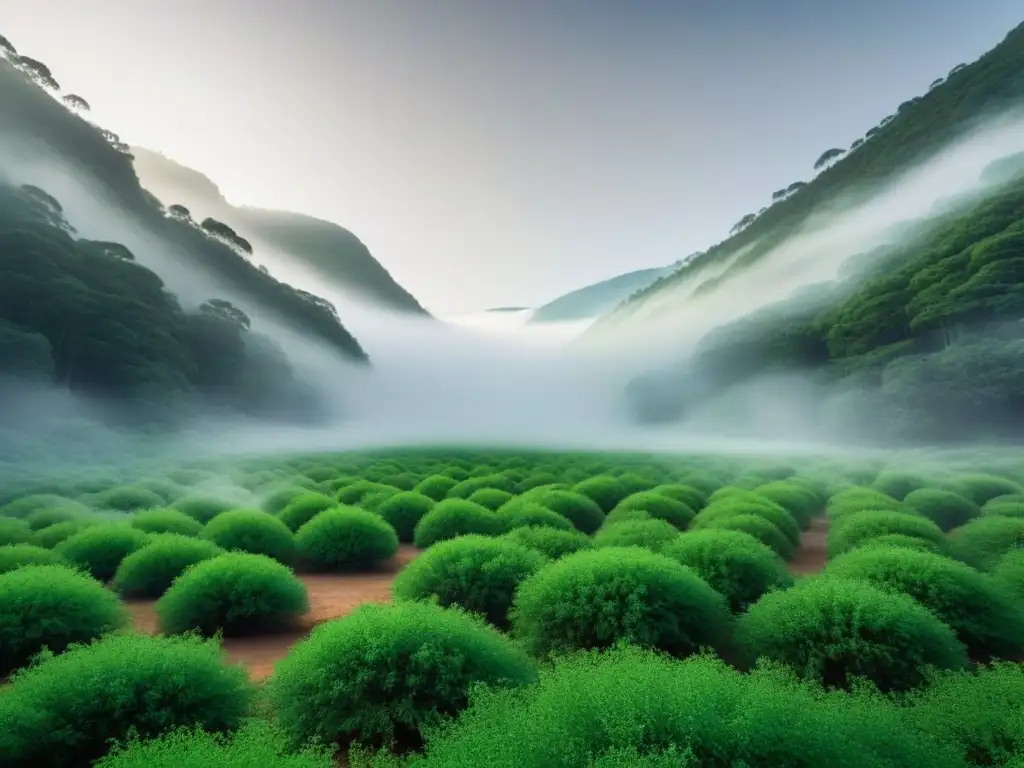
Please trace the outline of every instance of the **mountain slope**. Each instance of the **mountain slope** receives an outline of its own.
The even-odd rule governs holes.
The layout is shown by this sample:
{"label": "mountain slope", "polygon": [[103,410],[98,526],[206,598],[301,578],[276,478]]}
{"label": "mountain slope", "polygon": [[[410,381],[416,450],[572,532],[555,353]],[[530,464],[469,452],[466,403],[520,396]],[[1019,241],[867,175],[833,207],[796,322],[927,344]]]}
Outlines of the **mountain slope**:
{"label": "mountain slope", "polygon": [[185,205],[197,219],[209,216],[226,223],[258,247],[266,246],[312,267],[326,279],[360,294],[389,309],[416,314],[428,314],[417,300],[396,281],[353,233],[334,223],[297,213],[229,205],[215,183],[199,172],[183,166],[156,152],[132,146],[135,168],[143,185],[166,202]]}
{"label": "mountain slope", "polygon": [[661,267],[634,271],[569,292],[536,309],[530,319],[530,323],[545,323],[581,320],[599,316],[613,309],[620,303],[636,292],[673,273],[673,267]]}

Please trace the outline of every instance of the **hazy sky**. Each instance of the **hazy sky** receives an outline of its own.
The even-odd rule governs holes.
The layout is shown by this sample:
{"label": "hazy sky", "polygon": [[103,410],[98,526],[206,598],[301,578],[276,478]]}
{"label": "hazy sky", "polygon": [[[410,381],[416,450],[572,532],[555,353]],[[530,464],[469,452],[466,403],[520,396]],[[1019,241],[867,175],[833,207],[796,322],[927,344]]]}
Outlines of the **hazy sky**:
{"label": "hazy sky", "polygon": [[214,178],[232,202],[296,210],[336,221],[354,231],[398,280],[435,312],[457,312],[502,305],[535,305],[587,283],[634,269],[668,263],[719,240],[737,219],[767,202],[772,191],[809,175],[813,161],[824,148],[848,145],[901,102],[925,91],[930,81],[990,48],[1024,17],[1019,0],[638,0],[60,0],[0,0],[0,31],[24,53],[47,62],[64,88],[91,100],[95,119],[131,143],[155,149]]}

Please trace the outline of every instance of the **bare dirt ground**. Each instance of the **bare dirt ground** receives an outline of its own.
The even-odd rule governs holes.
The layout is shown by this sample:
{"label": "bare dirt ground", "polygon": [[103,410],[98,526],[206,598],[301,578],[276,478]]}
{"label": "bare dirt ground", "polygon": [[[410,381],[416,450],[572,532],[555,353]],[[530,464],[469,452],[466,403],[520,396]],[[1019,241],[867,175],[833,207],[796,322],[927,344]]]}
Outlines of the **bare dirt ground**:
{"label": "bare dirt ground", "polygon": [[[319,623],[345,615],[364,603],[390,603],[392,582],[402,567],[417,556],[419,550],[404,544],[393,559],[374,572],[353,574],[303,574],[299,576],[307,588],[311,609],[302,619],[299,627],[283,633],[224,639],[223,646],[229,661],[245,665],[253,680],[263,680],[271,674],[274,663],[286,655],[293,644],[307,636],[310,630]],[[158,620],[153,608],[155,601],[136,601],[128,601],[135,628],[150,634],[158,632]]]}
{"label": "bare dirt ground", "polygon": [[788,566],[791,573],[795,575],[804,575],[818,572],[824,567],[827,560],[827,539],[829,524],[828,517],[823,514],[812,519],[808,528],[803,532],[800,545],[794,557],[789,561]]}

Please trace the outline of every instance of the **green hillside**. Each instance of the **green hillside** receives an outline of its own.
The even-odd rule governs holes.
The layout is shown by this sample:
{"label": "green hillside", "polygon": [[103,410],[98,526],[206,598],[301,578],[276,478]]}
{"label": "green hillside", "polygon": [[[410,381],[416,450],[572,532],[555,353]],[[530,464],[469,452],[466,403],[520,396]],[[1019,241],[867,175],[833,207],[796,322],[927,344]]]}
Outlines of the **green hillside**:
{"label": "green hillside", "polygon": [[285,255],[312,267],[326,279],[362,295],[390,309],[422,315],[427,313],[417,300],[397,282],[353,233],[334,223],[296,213],[230,205],[213,182],[201,173],[185,167],[156,152],[132,146],[135,167],[143,185],[163,200],[185,205],[197,219],[211,216],[228,224],[242,236],[260,246],[268,246]]}
{"label": "green hillside", "polygon": [[529,322],[534,323],[547,323],[580,320],[599,316],[610,310],[636,292],[647,287],[656,281],[672,273],[672,267],[661,267],[634,271],[578,289],[559,297],[535,310]]}

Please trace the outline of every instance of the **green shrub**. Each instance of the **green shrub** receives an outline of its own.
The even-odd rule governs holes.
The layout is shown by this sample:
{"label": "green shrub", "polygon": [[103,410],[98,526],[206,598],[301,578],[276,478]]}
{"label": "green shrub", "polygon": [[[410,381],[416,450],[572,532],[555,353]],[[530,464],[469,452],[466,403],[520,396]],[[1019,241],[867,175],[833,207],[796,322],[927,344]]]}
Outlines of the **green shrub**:
{"label": "green shrub", "polygon": [[286,524],[273,515],[259,510],[235,509],[222,513],[205,525],[203,537],[228,551],[239,551],[267,556],[286,564],[293,562],[295,555],[295,543],[293,534]]}
{"label": "green shrub", "polygon": [[445,606],[457,605],[471,613],[478,614],[498,628],[506,628],[514,594],[520,583],[547,563],[548,559],[536,551],[502,538],[468,535],[439,543],[408,564],[393,582],[392,592],[396,600],[426,600]]}
{"label": "green shrub", "polygon": [[687,532],[677,537],[661,550],[662,554],[693,570],[700,578],[725,597],[734,613],[741,612],[767,592],[792,586],[793,579],[781,557],[754,537],[740,531],[707,529]]}
{"label": "green shrub", "polygon": [[980,506],[991,500],[1001,496],[1013,494],[1024,494],[1024,487],[1013,481],[1001,476],[985,474],[972,474],[956,478],[951,485],[951,489],[970,499]]}
{"label": "green shrub", "polygon": [[819,681],[827,687],[849,688],[857,678],[867,678],[884,691],[909,689],[925,683],[931,670],[964,668],[968,663],[965,649],[952,631],[927,609],[905,594],[886,591],[866,582],[820,577],[799,580],[790,590],[767,593],[738,619],[737,640],[747,663],[763,658],[788,665],[803,678]]}
{"label": "green shrub", "polygon": [[648,519],[635,519],[607,524],[594,535],[593,542],[597,548],[639,546],[654,552],[659,552],[680,535],[680,531],[664,520]]}
{"label": "green shrub", "polygon": [[128,512],[144,509],[163,507],[167,501],[158,494],[145,488],[127,485],[118,487],[96,494],[94,498],[95,505],[100,508]]}
{"label": "green shrub", "polygon": [[78,521],[89,513],[73,506],[67,507],[45,507],[36,509],[26,515],[24,519],[33,531],[39,531],[53,525]]}
{"label": "green shrub", "polygon": [[[656,493],[652,491],[643,491],[628,496],[619,503],[608,515],[605,521],[605,525],[628,520],[648,518],[662,520],[670,524],[680,531],[685,530],[690,524],[696,514],[692,509],[682,502]],[[636,517],[635,513],[640,513],[641,517]]]}
{"label": "green shrub", "polygon": [[833,522],[852,513],[871,510],[875,511],[879,510],[906,511],[905,505],[889,496],[872,489],[859,486],[853,486],[834,495],[828,500],[826,512]]}
{"label": "green shrub", "polygon": [[663,496],[667,496],[681,502],[695,512],[699,512],[707,504],[707,495],[701,491],[689,485],[678,483],[667,483],[656,486],[650,490],[653,493],[657,493]]}
{"label": "green shrub", "polygon": [[532,501],[524,501],[520,498],[514,498],[493,514],[499,522],[501,532],[507,532],[520,527],[535,526],[543,526],[566,531],[574,529],[571,522],[567,519],[544,506]]}
{"label": "green shrub", "polygon": [[540,654],[558,653],[575,649],[608,648],[620,641],[658,649],[679,657],[693,653],[703,646],[722,648],[729,640],[730,614],[724,598],[688,569],[668,558],[637,547],[581,551],[551,563],[523,582],[517,592],[511,618],[514,632],[533,653]]}
{"label": "green shrub", "polygon": [[921,488],[906,495],[903,502],[910,508],[938,525],[942,531],[949,531],[981,515],[980,508],[973,502],[955,493],[933,488]]}
{"label": "green shrub", "polygon": [[592,547],[592,540],[581,532],[576,530],[560,530],[545,526],[525,526],[513,530],[501,537],[542,553],[551,559],[558,559],[568,554]]}
{"label": "green shrub", "polygon": [[546,488],[519,497],[538,503],[565,518],[577,529],[586,534],[592,534],[602,525],[605,519],[605,514],[597,503],[580,493],[556,488]]}
{"label": "green shrub", "polygon": [[793,516],[779,505],[764,497],[760,497],[751,492],[740,492],[712,502],[695,518],[691,527],[698,529],[704,527],[715,520],[740,515],[758,515],[774,525],[786,538],[794,549],[799,545],[801,538],[801,527]]}
{"label": "green shrub", "polygon": [[495,488],[480,488],[472,493],[468,498],[468,500],[495,511],[514,497],[512,493]]}
{"label": "green shrub", "polygon": [[404,543],[412,543],[416,526],[423,517],[435,506],[435,502],[427,495],[414,491],[397,493],[386,500],[376,509],[376,513],[394,528],[400,541]]}
{"label": "green shrub", "polygon": [[467,499],[477,490],[485,488],[492,488],[511,492],[515,490],[513,481],[504,475],[496,474],[488,474],[466,478],[451,488],[447,495],[447,499]]}
{"label": "green shrub", "polygon": [[919,538],[933,543],[943,549],[946,541],[942,531],[934,522],[920,515],[902,512],[871,510],[851,513],[840,520],[834,520],[828,533],[828,549],[830,557],[839,555],[873,538],[884,535],[897,534]]}
{"label": "green shrub", "polygon": [[56,547],[62,542],[79,532],[98,524],[98,519],[83,518],[50,525],[34,532],[32,538],[31,543],[44,548],[52,549]]}
{"label": "green shrub", "polygon": [[360,479],[339,490],[335,495],[336,501],[342,505],[358,505],[362,503],[365,498],[371,495],[387,491],[393,494],[399,492],[399,489],[384,485],[380,483],[362,479]]}
{"label": "green shrub", "polygon": [[[33,494],[15,499],[0,508],[0,516],[26,519],[34,512],[45,509],[65,509],[79,515],[86,514],[90,511],[88,506],[69,498],[53,494]],[[42,526],[32,526],[36,530]]]}
{"label": "green shrub", "polygon": [[1024,547],[1024,519],[998,516],[984,516],[967,523],[949,533],[951,555],[980,570],[986,570],[994,566],[1000,557],[1011,550]]}
{"label": "green shrub", "polygon": [[987,516],[998,516],[1020,518],[1024,518],[1024,502],[995,500],[986,504],[982,511],[982,515]]}
{"label": "green shrub", "polygon": [[374,744],[397,741],[412,746],[424,729],[435,726],[442,717],[455,715],[467,706],[470,688],[479,683],[500,686],[530,684],[537,678],[533,663],[509,640],[482,622],[458,611],[415,601],[390,605],[366,604],[347,616],[318,625],[306,640],[300,641],[278,665],[268,684],[269,698],[281,726],[294,746],[313,740],[344,745],[352,741]]}
{"label": "green shrub", "polygon": [[191,566],[177,578],[155,606],[162,631],[175,634],[195,630],[209,636],[221,630],[226,636],[286,628],[293,625],[309,608],[305,586],[289,568],[264,555],[235,552],[204,560]]}
{"label": "green shrub", "polygon": [[755,493],[780,506],[790,513],[801,528],[806,528],[812,518],[823,511],[823,503],[819,495],[794,479],[774,482],[759,486],[755,489]]}
{"label": "green shrub", "polygon": [[4,517],[0,517],[0,546],[18,544],[26,544],[31,542],[33,533],[31,528],[26,521],[20,519]]}
{"label": "green shrub", "polygon": [[303,486],[297,485],[285,485],[276,488],[263,497],[260,506],[262,510],[271,514],[278,514],[299,497],[304,495],[310,493],[309,489]]}
{"label": "green shrub", "polygon": [[417,484],[413,490],[437,502],[446,498],[450,490],[455,487],[459,481],[448,476],[444,475],[432,475],[425,478]]}
{"label": "green shrub", "polygon": [[209,541],[179,534],[157,534],[146,544],[128,555],[121,561],[113,578],[112,586],[123,598],[158,598],[168,590],[176,578],[190,566],[225,553],[223,549]]}
{"label": "green shrub", "polygon": [[209,768],[213,766],[221,768],[334,768],[335,764],[329,750],[308,746],[297,752],[290,751],[282,734],[268,721],[252,719],[231,734],[215,734],[196,728],[181,728],[154,739],[128,741],[95,764],[93,768]]}
{"label": "green shrub", "polygon": [[223,499],[209,495],[190,495],[178,499],[173,503],[173,507],[204,525],[222,513],[234,508],[236,505]]}
{"label": "green shrub", "polygon": [[315,571],[346,571],[366,569],[378,565],[395,555],[400,542],[393,527],[378,515],[356,507],[340,507],[321,512],[299,529],[295,536],[295,542],[298,555],[304,566]]}
{"label": "green shrub", "polygon": [[929,609],[954,631],[972,659],[986,660],[992,657],[1014,656],[1024,650],[1024,614],[1009,597],[1001,593],[981,574],[969,566],[939,555],[894,548],[861,548],[847,553],[829,563],[825,572],[841,578],[856,579],[907,594]]}
{"label": "green shrub", "polygon": [[414,542],[416,547],[424,549],[438,542],[471,533],[486,535],[498,535],[503,531],[501,518],[484,507],[464,499],[451,498],[439,502],[419,521],[414,530]]}
{"label": "green shrub", "polygon": [[54,565],[27,565],[0,575],[0,678],[25,664],[45,647],[56,653],[62,652],[72,643],[87,642],[127,624],[128,616],[121,602],[97,581],[66,566]]}
{"label": "green shrub", "polygon": [[136,512],[131,520],[131,526],[148,533],[171,533],[194,537],[202,535],[203,525],[193,518],[176,509],[152,509]]}
{"label": "green shrub", "polygon": [[276,515],[291,531],[295,532],[322,511],[338,507],[340,503],[335,499],[322,493],[306,491],[294,498]]}
{"label": "green shrub", "polygon": [[926,552],[934,554],[944,554],[945,549],[934,542],[912,536],[900,534],[887,534],[865,539],[847,552],[858,551],[862,549],[878,547],[885,548],[896,548],[909,549],[920,552]]}
{"label": "green shrub", "polygon": [[7,544],[0,547],[0,575],[28,565],[70,565],[58,552],[30,544]]}
{"label": "green shrub", "polygon": [[773,666],[743,676],[713,657],[697,656],[681,662],[628,646],[601,653],[574,654],[541,671],[540,684],[502,691],[481,691],[453,727],[431,734],[424,759],[413,763],[418,768],[688,768],[720,766],[798,768],[964,768],[952,750],[936,745],[914,730],[904,727],[894,706],[880,697],[823,694],[810,685],[800,684],[783,670]]}
{"label": "green shrub", "polygon": [[237,727],[249,710],[253,694],[243,667],[223,665],[219,644],[191,638],[166,638],[129,633],[111,635],[90,645],[77,646],[18,673],[0,700],[0,717],[6,724],[0,735],[0,763],[7,768],[68,768],[87,765],[108,752],[110,740],[127,740],[133,733],[144,738],[185,726],[199,725],[213,732]]}
{"label": "green shrub", "polygon": [[143,546],[149,541],[150,535],[123,523],[106,523],[87,527],[64,540],[57,545],[56,550],[69,562],[86,570],[96,579],[105,582],[112,578],[121,562],[126,556]]}
{"label": "green shrub", "polygon": [[589,498],[597,504],[605,513],[609,513],[625,498],[631,493],[630,489],[618,478],[607,475],[598,475],[581,481],[574,486],[572,490]]}
{"label": "green shrub", "polygon": [[797,547],[771,522],[761,515],[754,513],[729,515],[717,516],[706,521],[702,520],[695,520],[694,530],[726,530],[739,531],[752,536],[762,543],[770,548],[785,560],[791,559]]}
{"label": "green shrub", "polygon": [[878,475],[872,484],[872,488],[898,501],[904,501],[906,496],[913,492],[926,487],[930,484],[929,479],[914,473],[902,471],[884,471]]}
{"label": "green shrub", "polygon": [[[989,573],[992,582],[1000,591],[1018,604],[1024,607],[1024,549],[1013,549],[1003,555],[996,561],[994,566]],[[0,548],[0,555],[4,550]]]}

